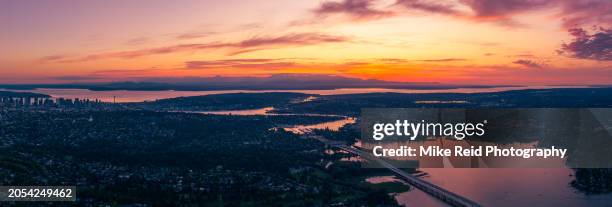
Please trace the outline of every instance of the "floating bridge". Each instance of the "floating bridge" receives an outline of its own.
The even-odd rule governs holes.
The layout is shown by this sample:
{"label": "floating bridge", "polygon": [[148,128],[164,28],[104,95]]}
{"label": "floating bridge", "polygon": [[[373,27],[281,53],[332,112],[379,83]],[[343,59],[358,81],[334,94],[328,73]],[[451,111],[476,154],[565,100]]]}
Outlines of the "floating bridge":
{"label": "floating bridge", "polygon": [[477,207],[481,206],[481,205],[469,199],[445,189],[426,181],[409,174],[385,161],[374,156],[366,152],[344,144],[326,139],[324,137],[311,135],[308,137],[316,139],[330,146],[338,148],[348,152],[359,156],[365,159],[376,162],[382,166],[390,170],[403,180],[409,184],[432,196],[437,198],[442,201],[452,206],[459,207]]}

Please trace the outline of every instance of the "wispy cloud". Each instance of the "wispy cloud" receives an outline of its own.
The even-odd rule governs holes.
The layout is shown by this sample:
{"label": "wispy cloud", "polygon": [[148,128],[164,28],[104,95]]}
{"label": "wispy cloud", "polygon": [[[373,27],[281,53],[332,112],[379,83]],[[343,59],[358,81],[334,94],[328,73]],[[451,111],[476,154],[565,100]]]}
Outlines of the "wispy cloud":
{"label": "wispy cloud", "polygon": [[[94,80],[87,80],[98,82],[102,80],[143,80],[147,78],[160,77],[166,78],[192,76],[211,77],[220,75],[235,77],[255,76],[259,77],[277,74],[293,73],[349,75],[357,77],[404,81],[459,83],[467,83],[516,84],[518,80],[522,84],[571,84],[588,83],[609,83],[612,79],[609,75],[612,69],[608,67],[579,67],[561,68],[544,65],[530,59],[519,59],[508,65],[436,65],[408,59],[372,59],[325,62],[323,60],[285,58],[280,59],[238,59],[196,60],[184,62],[183,67],[173,68],[117,69],[95,71],[88,75],[101,78]],[[61,80],[71,81],[78,80],[78,76],[67,76]],[[364,75],[364,71],[376,72],[377,76]],[[521,68],[531,68],[531,70],[519,69]]]}
{"label": "wispy cloud", "polygon": [[513,55],[510,57],[514,57],[527,58],[534,58],[535,56],[531,54],[527,53],[522,53],[524,54],[519,54]]}
{"label": "wispy cloud", "polygon": [[467,61],[467,59],[459,58],[445,58],[441,59],[429,59],[419,60],[417,61],[428,62],[450,62],[463,61]]}
{"label": "wispy cloud", "polygon": [[74,58],[63,56],[49,56],[42,59],[47,61],[68,62],[77,62],[90,61],[102,59],[115,58],[129,59],[153,55],[158,55],[183,52],[194,52],[203,50],[220,49],[226,48],[231,50],[230,55],[244,53],[290,46],[301,46],[319,44],[345,42],[350,40],[351,38],[344,36],[331,35],[319,33],[293,33],[279,36],[258,36],[235,42],[219,42],[203,43],[183,44],[135,50],[103,53],[93,54]]}
{"label": "wispy cloud", "polygon": [[39,59],[39,61],[44,62],[52,62],[62,60],[66,58],[68,58],[68,56],[62,55],[51,55],[49,56],[45,56]]}
{"label": "wispy cloud", "polygon": [[52,78],[56,80],[69,81],[85,81],[96,80],[101,79],[101,77],[89,76],[84,76],[73,75],[69,76],[60,76],[54,77]]}
{"label": "wispy cloud", "polygon": [[141,45],[146,43],[150,41],[150,39],[145,37],[138,37],[130,39],[125,42],[126,45]]}
{"label": "wispy cloud", "polygon": [[209,36],[217,34],[214,32],[207,32],[196,31],[192,32],[187,32],[176,35],[176,38],[182,40],[195,39]]}
{"label": "wispy cloud", "polygon": [[516,64],[529,68],[539,68],[543,67],[539,64],[531,60],[524,59],[520,59],[515,61],[512,63]]}
{"label": "wispy cloud", "polygon": [[236,69],[245,70],[242,72],[266,71],[289,70],[321,70],[329,72],[336,72],[369,67],[377,63],[366,60],[361,61],[347,60],[333,63],[316,60],[297,58],[282,58],[280,59],[233,59],[211,60],[197,60],[185,62],[185,69],[190,70],[198,70],[202,69],[206,70],[211,69]]}
{"label": "wispy cloud", "polygon": [[226,69],[230,68],[251,69],[281,69],[296,66],[296,62],[287,61],[284,59],[229,59],[225,60],[217,60],[195,61],[189,61],[184,64],[187,69]]}
{"label": "wispy cloud", "polygon": [[167,69],[149,68],[145,68],[143,69],[110,69],[93,71],[90,75],[92,76],[105,77],[105,78],[112,77],[129,77],[140,76],[144,74],[152,73],[156,72],[173,70],[175,69]]}

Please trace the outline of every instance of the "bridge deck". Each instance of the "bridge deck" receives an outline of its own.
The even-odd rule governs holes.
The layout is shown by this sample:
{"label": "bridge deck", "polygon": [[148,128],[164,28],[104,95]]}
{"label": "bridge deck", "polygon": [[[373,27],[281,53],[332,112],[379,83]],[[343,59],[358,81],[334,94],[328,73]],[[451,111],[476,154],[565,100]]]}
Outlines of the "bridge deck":
{"label": "bridge deck", "polygon": [[346,151],[360,156],[363,158],[370,160],[375,161],[393,172],[408,183],[421,190],[439,199],[452,206],[465,207],[476,207],[481,205],[469,199],[449,191],[438,186],[418,178],[407,173],[400,169],[399,169],[385,161],[365,152],[345,145],[337,144],[332,144],[332,146],[339,148]]}

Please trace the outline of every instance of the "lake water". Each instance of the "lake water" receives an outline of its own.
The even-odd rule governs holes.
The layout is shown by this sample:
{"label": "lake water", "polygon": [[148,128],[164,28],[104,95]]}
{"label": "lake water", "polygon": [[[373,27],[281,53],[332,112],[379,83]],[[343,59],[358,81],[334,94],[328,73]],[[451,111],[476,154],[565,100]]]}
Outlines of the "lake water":
{"label": "lake water", "polygon": [[[417,206],[438,207],[445,207],[449,206],[449,205],[436,198],[431,196],[424,192],[415,188],[410,188],[412,189],[406,192],[396,193],[395,192],[394,196],[398,203],[405,206]],[[409,184],[401,180],[394,176],[375,176],[366,179],[365,181],[369,183],[376,184],[390,182],[399,182],[409,186]]]}
{"label": "lake water", "polygon": [[[420,178],[475,201],[484,206],[505,206],[509,207],[520,206],[612,206],[612,195],[608,194],[600,195],[586,195],[578,192],[569,185],[573,178],[574,173],[571,169],[563,168],[517,169],[495,169],[491,168],[473,169],[422,168],[418,170],[428,174]],[[449,206],[444,203],[413,187],[410,191],[399,193],[395,195],[396,200],[401,204],[408,206]],[[365,180],[370,183],[395,182],[400,181],[394,176],[376,176]]]}
{"label": "lake water", "polygon": [[193,113],[205,114],[224,115],[273,115],[268,113],[273,110],[274,110],[274,107],[266,107],[264,108],[257,109],[239,110],[234,110],[214,111],[182,111],[180,112]]}
{"label": "lake water", "polygon": [[[572,187],[570,183],[576,179],[574,170],[564,167],[539,168],[418,168],[419,174],[425,175],[421,178],[436,185],[470,199],[484,206],[612,206],[612,194],[594,195],[587,195]],[[394,195],[397,201],[408,206],[416,204],[420,206],[447,206],[417,189],[412,190]],[[397,177],[391,176],[381,176],[365,181],[388,182],[396,182]],[[550,158],[544,162],[539,166],[565,166]],[[443,158],[433,158],[431,159],[420,159],[421,162],[443,163]],[[536,146],[536,143],[513,143],[508,145],[524,148],[528,145]],[[368,144],[357,142],[358,146],[368,148]],[[388,146],[401,145],[410,145],[411,143],[395,143]],[[451,160],[451,163],[460,164],[462,160]],[[418,145],[427,145],[428,141],[415,144]],[[482,160],[486,163],[495,163],[491,160]],[[438,142],[436,139],[430,142]],[[404,158],[395,158],[401,160]]]}
{"label": "lake water", "polygon": [[[509,168],[503,169],[485,168],[475,169],[465,168],[463,169],[432,168],[428,169],[418,169],[428,174],[424,179],[432,183],[451,191],[471,199],[485,206],[506,206],[510,207],[515,206],[612,206],[612,194],[600,195],[585,195],[577,191],[568,184],[574,179],[573,170],[565,168],[537,168],[527,169]],[[405,203],[411,203],[412,196],[409,195],[415,192],[407,192],[407,195],[399,197],[398,201]]]}
{"label": "lake water", "polygon": [[[586,195],[577,191],[569,185],[574,178],[574,171],[566,168],[547,168],[515,169],[507,168],[482,168],[478,169],[470,168],[422,168],[418,170],[426,174],[422,179],[470,199],[484,206],[500,206],[504,207],[527,206],[612,206],[612,194],[594,195]],[[448,205],[413,187],[410,191],[394,194],[396,200],[401,204],[407,206],[448,206]],[[364,181],[372,183],[395,182],[403,182],[394,176],[373,176]]]}
{"label": "lake water", "polygon": [[[352,117],[341,116],[339,115],[317,114],[283,114],[271,113],[274,109],[274,107],[266,107],[264,108],[248,110],[237,110],[215,111],[180,111],[187,113],[212,114],[219,115],[255,115],[278,116],[318,116],[333,117],[337,117],[341,118],[340,120],[307,125],[297,125],[282,127],[284,130],[299,134],[309,132],[315,129],[324,129],[337,130],[344,125],[349,124],[355,123],[356,119]],[[308,99],[303,101],[311,101],[311,98],[306,98]]]}
{"label": "lake water", "polygon": [[433,90],[399,89],[369,88],[348,88],[328,90],[259,90],[255,91],[251,90],[228,90],[206,91],[175,91],[171,90],[165,91],[129,91],[125,90],[103,91],[93,91],[85,89],[50,89],[44,88],[32,90],[10,90],[8,91],[29,92],[46,94],[55,98],[82,99],[89,99],[93,100],[97,99],[106,102],[133,102],[154,101],[160,99],[194,96],[233,93],[253,93],[276,92],[290,92],[323,95],[335,95],[348,94],[371,93],[390,92],[399,93],[472,93],[495,92],[512,90],[535,89],[568,88],[584,88],[584,86],[521,86],[517,87],[502,87],[480,88],[437,89]]}
{"label": "lake water", "polygon": [[[566,168],[533,168],[529,169],[507,168],[481,168],[477,169],[447,168],[422,168],[418,170],[424,173],[423,179],[456,193],[471,199],[485,206],[589,206],[612,206],[612,194],[596,195],[585,195],[568,185],[575,179],[573,170]],[[229,91],[94,91],[79,89],[47,89],[27,90],[31,92],[47,94],[57,98],[81,98],[98,99],[104,101],[129,102],[152,101],[158,99],[216,94],[250,92],[248,93],[267,92],[294,92],[325,95],[382,92],[413,93],[441,93],[445,92],[462,93],[494,92],[501,91],[527,89],[569,88],[566,86],[534,86],[530,87],[509,87],[466,89],[434,90],[371,89],[304,90],[260,91],[233,90]],[[421,191],[413,188],[412,190],[394,195],[397,201],[407,206],[445,206],[447,205]],[[310,125],[301,125],[284,127],[285,130],[301,133],[314,129],[320,129],[327,128],[335,130],[346,124],[355,122],[355,118],[345,117],[343,119],[336,121]],[[269,113],[273,110],[272,106],[260,109],[204,112],[191,112],[189,113],[247,115],[280,115]],[[397,182],[395,176],[371,177],[368,182]]]}
{"label": "lake water", "polygon": [[[509,207],[520,206],[612,206],[612,194],[596,195],[586,195],[578,192],[568,185],[573,180],[574,173],[571,169],[563,168],[516,169],[495,169],[491,168],[473,169],[422,168],[418,170],[428,174],[421,178],[439,186],[468,198],[484,206],[505,206]],[[395,198],[401,204],[408,206],[449,206],[417,189],[413,188],[409,191],[396,194]],[[365,180],[369,182],[374,183],[389,182],[399,182],[395,176],[376,176]]]}
{"label": "lake water", "polygon": [[[424,175],[420,178],[468,198],[484,206],[505,206],[509,207],[520,206],[612,206],[612,194],[594,195],[586,195],[571,187],[570,183],[575,179],[573,170],[568,168],[419,168],[419,174]],[[395,199],[401,204],[407,206],[449,206],[443,202],[413,187],[410,191],[394,194]],[[341,120],[310,125],[285,126],[284,129],[296,133],[303,133],[313,129],[321,129],[328,128],[332,130],[336,130],[348,123],[355,123],[355,118],[345,117]],[[251,110],[197,112],[207,114],[260,115],[284,115],[268,113],[274,108],[269,107],[261,109]],[[391,182],[403,182],[392,176],[375,176],[365,180],[372,183]],[[530,146],[535,143],[525,143]],[[358,146],[363,146],[359,141]],[[359,161],[358,157],[353,161]]]}
{"label": "lake water", "polygon": [[290,131],[298,134],[302,134],[308,132],[309,132],[315,129],[328,129],[337,131],[338,129],[347,124],[350,124],[355,123],[356,119],[351,117],[346,117],[342,119],[337,121],[326,122],[317,124],[307,125],[298,125],[282,128],[288,131]]}

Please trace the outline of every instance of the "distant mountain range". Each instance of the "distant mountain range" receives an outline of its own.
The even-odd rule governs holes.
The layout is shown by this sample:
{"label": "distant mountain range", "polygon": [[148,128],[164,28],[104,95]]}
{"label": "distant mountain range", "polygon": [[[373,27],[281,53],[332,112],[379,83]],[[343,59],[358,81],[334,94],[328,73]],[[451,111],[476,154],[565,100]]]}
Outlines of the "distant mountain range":
{"label": "distant mountain range", "polygon": [[27,90],[38,88],[90,89],[91,90],[144,90],[148,91],[165,90],[195,91],[216,90],[323,90],[345,88],[377,88],[400,89],[443,89],[466,88],[483,88],[507,86],[509,85],[462,85],[444,84],[433,82],[394,82],[371,79],[361,79],[330,75],[286,74],[281,74],[268,77],[195,77],[173,78],[152,78],[131,82],[88,83],[43,84],[22,84],[0,85],[0,88]]}

